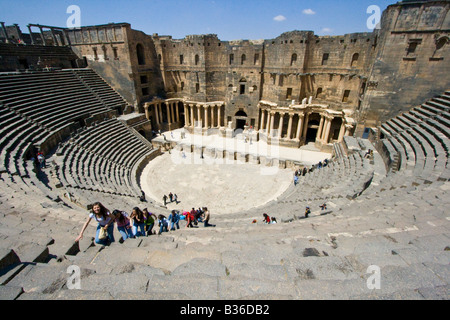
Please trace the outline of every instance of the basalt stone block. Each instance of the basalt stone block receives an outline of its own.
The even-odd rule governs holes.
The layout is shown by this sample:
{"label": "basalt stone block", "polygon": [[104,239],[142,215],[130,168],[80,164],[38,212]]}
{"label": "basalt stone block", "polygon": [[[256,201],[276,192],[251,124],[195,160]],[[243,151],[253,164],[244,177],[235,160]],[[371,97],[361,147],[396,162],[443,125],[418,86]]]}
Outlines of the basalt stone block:
{"label": "basalt stone block", "polygon": [[2,249],[0,249],[0,270],[1,270],[13,265],[20,264],[21,262],[19,258],[16,253],[12,250]]}

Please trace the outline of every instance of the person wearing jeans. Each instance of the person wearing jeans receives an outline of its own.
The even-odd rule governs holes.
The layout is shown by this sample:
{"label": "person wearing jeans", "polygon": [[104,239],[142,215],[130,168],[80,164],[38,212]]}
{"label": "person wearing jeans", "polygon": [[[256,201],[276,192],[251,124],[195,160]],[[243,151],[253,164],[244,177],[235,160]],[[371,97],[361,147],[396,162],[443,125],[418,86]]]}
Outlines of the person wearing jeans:
{"label": "person wearing jeans", "polygon": [[[146,235],[145,228],[145,224],[146,218],[143,212],[137,207],[134,207],[130,218],[132,222],[132,230],[133,236],[144,236]],[[140,229],[140,231],[137,230]]]}
{"label": "person wearing jeans", "polygon": [[171,214],[168,219],[168,220],[170,223],[170,231],[175,230],[175,224],[178,230],[179,228],[180,230],[179,223],[180,218],[178,212],[176,210],[172,210]]}
{"label": "person wearing jeans", "polygon": [[122,238],[124,241],[129,238],[133,238],[134,236],[132,231],[132,227],[129,220],[128,215],[126,212],[118,210],[114,210],[113,213],[116,219],[117,224],[117,228],[119,232],[122,236]]}
{"label": "person wearing jeans", "polygon": [[[96,234],[95,239],[95,243],[102,245],[106,245],[115,241],[113,233],[114,227],[115,216],[109,212],[109,210],[103,206],[100,202],[95,202],[92,207],[92,211],[89,214],[89,216],[82,228],[82,229],[79,235],[75,240],[75,242],[79,242],[83,237],[84,232],[87,227],[92,219],[94,219],[98,222]],[[100,232],[102,228],[106,230],[108,235],[106,239],[99,239]]]}
{"label": "person wearing jeans", "polygon": [[159,235],[162,234],[163,231],[168,232],[168,222],[167,218],[163,215],[159,215],[158,217],[160,229],[159,231]]}

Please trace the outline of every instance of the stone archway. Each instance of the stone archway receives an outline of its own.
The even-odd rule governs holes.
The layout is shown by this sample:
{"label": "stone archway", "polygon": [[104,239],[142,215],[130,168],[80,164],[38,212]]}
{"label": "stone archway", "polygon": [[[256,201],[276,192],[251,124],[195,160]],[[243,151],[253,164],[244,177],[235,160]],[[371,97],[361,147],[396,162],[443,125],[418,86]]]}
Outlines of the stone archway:
{"label": "stone archway", "polygon": [[235,126],[235,130],[244,130],[246,125],[247,125],[248,117],[246,113],[242,110],[239,110],[235,115],[236,124]]}

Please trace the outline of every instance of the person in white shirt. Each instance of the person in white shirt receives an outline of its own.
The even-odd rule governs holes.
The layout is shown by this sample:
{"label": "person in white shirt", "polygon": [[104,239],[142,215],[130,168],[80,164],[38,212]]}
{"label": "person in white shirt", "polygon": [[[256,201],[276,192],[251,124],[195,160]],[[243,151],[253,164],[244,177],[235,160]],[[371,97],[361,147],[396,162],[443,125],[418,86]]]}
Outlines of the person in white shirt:
{"label": "person in white shirt", "polygon": [[[75,241],[77,242],[82,239],[85,230],[89,224],[92,219],[94,219],[98,222],[96,235],[95,238],[95,243],[103,245],[114,242],[114,236],[113,236],[115,216],[109,212],[109,210],[103,206],[100,202],[97,202],[92,205],[92,210],[89,214],[89,216],[82,229],[79,235]],[[107,232],[107,237],[103,239],[100,239],[100,233],[102,230]]]}

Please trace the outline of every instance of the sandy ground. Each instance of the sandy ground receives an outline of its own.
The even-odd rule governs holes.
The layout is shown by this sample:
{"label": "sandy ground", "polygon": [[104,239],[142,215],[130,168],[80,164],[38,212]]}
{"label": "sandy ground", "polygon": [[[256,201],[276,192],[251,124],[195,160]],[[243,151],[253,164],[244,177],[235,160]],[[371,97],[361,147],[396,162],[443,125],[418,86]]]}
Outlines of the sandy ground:
{"label": "sandy ground", "polygon": [[[214,159],[207,156],[202,160],[199,154],[172,150],[170,154],[166,153],[150,162],[143,171],[141,181],[141,186],[146,195],[158,203],[163,205],[163,196],[170,193],[177,194],[179,203],[172,202],[167,204],[167,208],[187,211],[195,208],[207,206],[212,214],[222,214],[233,213],[264,205],[268,202],[275,199],[285,191],[293,181],[293,169],[285,169],[229,160],[225,158]],[[312,165],[332,156],[327,153],[323,153],[311,146],[306,146],[299,149],[279,147],[273,149],[262,141],[254,142],[250,144],[241,139],[222,138],[216,135],[210,136],[191,135],[187,133],[185,139],[181,139],[181,129],[170,132],[165,132],[166,140],[228,150],[279,157],[298,161],[306,165]],[[165,140],[161,135],[155,139]]]}
{"label": "sandy ground", "polygon": [[189,164],[181,163],[172,161],[173,154],[166,153],[150,162],[143,172],[141,183],[146,195],[159,203],[163,205],[163,196],[170,193],[177,194],[179,203],[172,202],[166,206],[170,209],[186,210],[206,206],[214,214],[224,214],[237,212],[262,205],[276,198],[286,190],[292,181],[293,169],[277,169],[265,172],[263,166],[246,163],[239,163],[235,161],[222,164],[217,164],[212,161],[197,159],[193,161],[194,154],[187,154]]}

